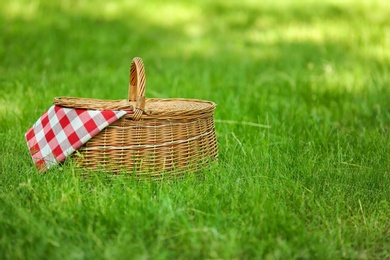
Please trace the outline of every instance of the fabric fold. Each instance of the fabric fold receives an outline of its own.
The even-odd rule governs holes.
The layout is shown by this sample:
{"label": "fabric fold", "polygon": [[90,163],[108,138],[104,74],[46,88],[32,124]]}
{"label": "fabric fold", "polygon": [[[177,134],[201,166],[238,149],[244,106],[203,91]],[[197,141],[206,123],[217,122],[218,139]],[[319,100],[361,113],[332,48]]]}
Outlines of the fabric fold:
{"label": "fabric fold", "polygon": [[34,163],[39,172],[43,172],[63,161],[70,155],[106,127],[126,114],[126,111],[102,110],[97,110],[75,109],[52,105],[37,121],[26,133],[25,136],[30,153]]}

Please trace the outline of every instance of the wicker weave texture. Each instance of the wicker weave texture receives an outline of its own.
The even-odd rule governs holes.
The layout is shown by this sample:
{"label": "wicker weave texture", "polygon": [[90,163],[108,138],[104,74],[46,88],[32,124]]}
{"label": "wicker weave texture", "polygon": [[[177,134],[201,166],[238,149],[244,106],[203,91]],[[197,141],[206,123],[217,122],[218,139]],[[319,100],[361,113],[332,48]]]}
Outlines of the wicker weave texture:
{"label": "wicker weave texture", "polygon": [[214,111],[216,106],[213,102],[193,99],[145,99],[145,70],[141,59],[134,57],[130,70],[129,100],[116,100],[110,101],[63,97],[55,99],[54,103],[61,106],[100,110],[105,109],[121,109],[130,112],[123,117],[107,127],[81,147],[72,157],[78,166],[85,169],[101,171],[116,174],[126,173],[140,177],[161,178],[167,176],[171,177],[197,171],[207,166],[210,160],[217,157],[218,153],[216,134],[214,123]]}
{"label": "wicker weave texture", "polygon": [[157,119],[134,121],[130,118],[126,116],[109,126],[84,145],[74,157],[77,163],[81,166],[89,169],[115,173],[130,172],[138,176],[162,177],[164,175],[178,175],[187,172],[191,172],[195,171],[209,163],[209,158],[215,158],[217,155],[217,144],[213,118],[212,114],[202,118],[186,120],[175,119],[177,120]]}

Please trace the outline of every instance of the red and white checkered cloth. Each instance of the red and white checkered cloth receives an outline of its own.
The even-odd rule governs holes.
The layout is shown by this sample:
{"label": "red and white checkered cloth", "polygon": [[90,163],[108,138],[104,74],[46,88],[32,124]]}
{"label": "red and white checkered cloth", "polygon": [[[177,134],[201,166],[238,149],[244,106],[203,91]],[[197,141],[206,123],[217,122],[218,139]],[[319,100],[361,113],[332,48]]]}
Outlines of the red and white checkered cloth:
{"label": "red and white checkered cloth", "polygon": [[103,111],[80,109],[71,109],[53,105],[50,109],[43,114],[39,119],[25,134],[26,141],[33,160],[36,166],[39,171],[44,171],[64,160],[67,156],[71,154],[107,126],[126,114],[126,111],[103,110]]}

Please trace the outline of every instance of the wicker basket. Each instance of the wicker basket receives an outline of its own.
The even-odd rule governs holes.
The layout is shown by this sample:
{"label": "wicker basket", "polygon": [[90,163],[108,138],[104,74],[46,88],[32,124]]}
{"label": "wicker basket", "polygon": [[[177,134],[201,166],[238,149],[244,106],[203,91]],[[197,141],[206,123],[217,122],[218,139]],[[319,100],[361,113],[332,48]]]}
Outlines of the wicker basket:
{"label": "wicker basket", "polygon": [[191,99],[145,99],[145,72],[143,63],[140,58],[134,58],[131,64],[130,73],[129,95],[128,100],[104,100],[63,97],[55,98],[54,104],[65,107],[98,110],[125,110],[130,112],[107,127],[91,139],[71,156],[78,166],[84,169],[95,170],[116,174],[122,173],[133,174],[139,177],[148,177],[159,178],[165,176],[172,176],[195,172],[208,165],[210,160],[217,157],[218,152],[213,114],[216,106],[214,102]]}

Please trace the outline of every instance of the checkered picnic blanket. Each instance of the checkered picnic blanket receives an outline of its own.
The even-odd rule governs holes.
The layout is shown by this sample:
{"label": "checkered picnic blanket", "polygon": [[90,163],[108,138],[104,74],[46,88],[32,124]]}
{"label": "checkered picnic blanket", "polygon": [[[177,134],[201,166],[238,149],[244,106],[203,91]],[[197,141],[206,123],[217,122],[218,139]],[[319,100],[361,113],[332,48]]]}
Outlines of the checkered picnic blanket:
{"label": "checkered picnic blanket", "polygon": [[33,160],[38,170],[42,172],[57,164],[62,161],[107,126],[126,114],[126,111],[101,110],[103,111],[80,109],[71,109],[53,105],[50,109],[43,114],[39,119],[25,134],[26,141]]}

